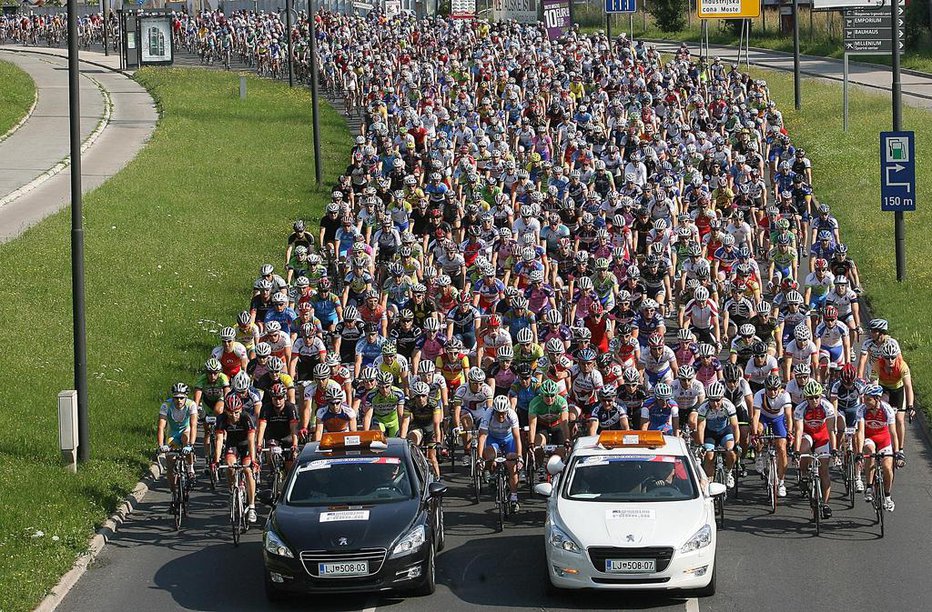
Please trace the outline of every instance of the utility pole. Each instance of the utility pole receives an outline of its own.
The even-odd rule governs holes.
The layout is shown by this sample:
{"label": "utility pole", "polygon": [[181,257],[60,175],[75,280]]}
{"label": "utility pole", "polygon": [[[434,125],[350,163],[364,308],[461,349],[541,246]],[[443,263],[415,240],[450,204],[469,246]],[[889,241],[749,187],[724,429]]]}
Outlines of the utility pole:
{"label": "utility pole", "polygon": [[288,67],[288,79],[289,87],[294,87],[294,81],[292,31],[292,0],[286,0],[286,27],[287,49],[288,57],[287,61]]}
{"label": "utility pole", "polygon": [[316,25],[315,21],[316,11],[314,7],[314,0],[309,0],[309,21],[310,39],[311,85],[312,109],[313,140],[315,167],[315,179],[318,186],[322,183],[322,169],[320,147],[319,110],[318,87],[318,66],[316,36]]}
{"label": "utility pole", "polygon": [[72,223],[71,236],[74,361],[74,379],[78,402],[78,462],[86,462],[90,456],[88,412],[84,269],[84,247],[81,166],[80,102],[77,19],[77,2],[71,1],[67,7],[69,94],[69,115],[71,202]]}
{"label": "utility pole", "polygon": [[794,56],[794,95],[795,109],[800,111],[801,107],[800,56],[799,15],[798,0],[793,0],[793,34]]}

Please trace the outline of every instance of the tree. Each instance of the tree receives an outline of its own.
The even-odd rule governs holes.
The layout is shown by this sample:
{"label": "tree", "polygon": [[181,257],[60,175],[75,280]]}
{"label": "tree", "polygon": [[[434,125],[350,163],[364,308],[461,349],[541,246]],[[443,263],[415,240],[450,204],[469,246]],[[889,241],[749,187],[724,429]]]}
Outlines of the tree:
{"label": "tree", "polygon": [[657,26],[663,32],[670,33],[683,30],[686,24],[686,13],[689,9],[689,0],[651,0],[647,9],[654,19]]}

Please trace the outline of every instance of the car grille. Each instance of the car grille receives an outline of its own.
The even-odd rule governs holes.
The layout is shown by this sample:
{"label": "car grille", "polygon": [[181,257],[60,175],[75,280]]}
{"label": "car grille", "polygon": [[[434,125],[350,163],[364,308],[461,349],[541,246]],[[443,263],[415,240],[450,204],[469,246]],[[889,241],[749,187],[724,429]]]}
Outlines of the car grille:
{"label": "car grille", "polygon": [[653,558],[657,560],[656,568],[658,572],[664,571],[669,565],[673,554],[673,547],[644,547],[634,548],[612,547],[590,547],[588,551],[592,564],[597,571],[605,573],[605,563],[607,559],[646,559]]}
{"label": "car grille", "polygon": [[308,574],[313,577],[319,577],[318,568],[318,563],[331,563],[369,561],[369,576],[377,574],[384,563],[387,551],[385,548],[367,548],[356,551],[350,552],[302,551],[299,556],[301,562]]}

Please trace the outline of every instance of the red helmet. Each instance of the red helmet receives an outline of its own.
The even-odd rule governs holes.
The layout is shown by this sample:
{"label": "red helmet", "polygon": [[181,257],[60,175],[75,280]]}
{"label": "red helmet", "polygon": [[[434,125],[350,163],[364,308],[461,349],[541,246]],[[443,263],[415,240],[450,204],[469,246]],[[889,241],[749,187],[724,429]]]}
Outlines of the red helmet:
{"label": "red helmet", "polygon": [[836,307],[832,305],[829,305],[824,308],[823,318],[828,321],[832,321],[837,320],[839,315],[838,311]]}
{"label": "red helmet", "polygon": [[226,412],[235,412],[243,409],[243,403],[241,398],[235,393],[230,393],[225,399],[224,404]]}
{"label": "red helmet", "polygon": [[662,335],[658,333],[652,333],[648,338],[648,346],[652,348],[656,347],[660,347],[664,346],[664,340]]}
{"label": "red helmet", "polygon": [[491,327],[499,327],[501,324],[501,318],[497,314],[493,314],[488,317],[487,323]]}
{"label": "red helmet", "polygon": [[841,379],[843,383],[847,385],[851,385],[856,378],[856,369],[854,365],[849,363],[842,368],[841,373]]}
{"label": "red helmet", "polygon": [[591,305],[589,309],[591,314],[596,315],[603,313],[604,309],[603,305],[598,301],[594,301]]}
{"label": "red helmet", "polygon": [[787,278],[782,281],[781,286],[782,290],[785,292],[797,290],[799,286],[797,281],[791,278]]}
{"label": "red helmet", "polygon": [[819,258],[814,261],[814,266],[816,270],[824,270],[828,269],[828,262],[823,258]]}
{"label": "red helmet", "polygon": [[269,392],[272,397],[283,397],[287,394],[287,390],[284,384],[277,382],[271,386]]}

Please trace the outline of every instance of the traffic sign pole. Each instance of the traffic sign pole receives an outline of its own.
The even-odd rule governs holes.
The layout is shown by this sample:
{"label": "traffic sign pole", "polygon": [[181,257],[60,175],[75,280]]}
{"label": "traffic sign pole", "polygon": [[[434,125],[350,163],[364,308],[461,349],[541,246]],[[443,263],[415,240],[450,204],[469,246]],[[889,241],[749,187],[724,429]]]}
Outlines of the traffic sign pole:
{"label": "traffic sign pole", "polygon": [[[892,104],[893,128],[895,132],[901,131],[901,106],[902,98],[900,60],[900,30],[898,23],[900,12],[900,0],[892,0],[892,13],[891,20],[893,40],[892,61]],[[902,283],[906,275],[905,250],[905,222],[902,210],[896,210],[894,214],[894,221],[896,272],[897,281]]]}
{"label": "traffic sign pole", "polygon": [[801,110],[801,87],[800,64],[800,48],[799,25],[799,10],[798,0],[793,0],[793,24],[794,82],[794,101],[796,110]]}

